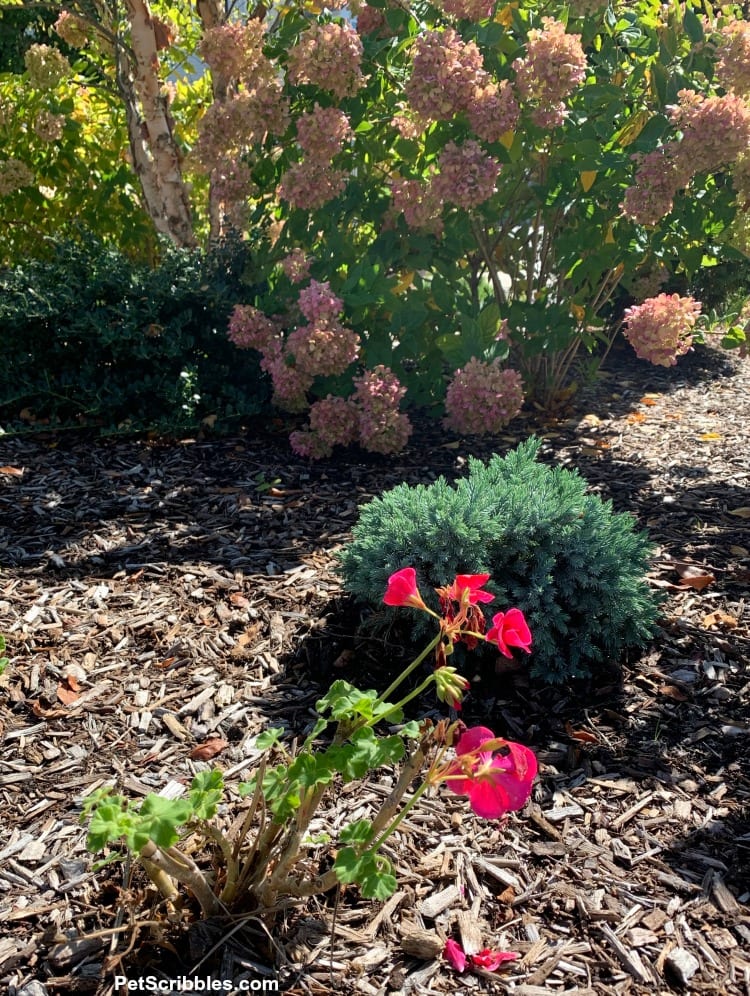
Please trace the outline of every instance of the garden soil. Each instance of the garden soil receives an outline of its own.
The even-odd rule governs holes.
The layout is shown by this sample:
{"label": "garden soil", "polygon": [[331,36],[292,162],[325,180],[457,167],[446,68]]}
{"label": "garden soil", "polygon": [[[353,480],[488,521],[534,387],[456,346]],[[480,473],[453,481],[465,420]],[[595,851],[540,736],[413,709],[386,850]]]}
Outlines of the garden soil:
{"label": "garden soil", "polygon": [[[230,439],[97,439],[84,431],[0,439],[0,632],[6,634],[10,664],[0,681],[0,989],[18,996],[124,992],[122,981],[210,980],[231,984],[278,982],[279,991],[303,994],[513,993],[517,996],[691,993],[750,994],[750,445],[750,363],[704,346],[670,369],[654,368],[619,350],[602,378],[554,417],[529,409],[497,437],[476,442],[444,434],[437,423],[419,419],[407,452],[388,459],[353,452],[312,465],[290,454],[287,423],[250,427]],[[425,483],[466,473],[468,457],[505,452],[533,432],[544,439],[543,460],[579,470],[595,493],[635,515],[656,546],[649,582],[664,595],[659,630],[649,646],[571,688],[547,689],[530,680],[523,663],[475,672],[463,716],[534,748],[541,768],[529,805],[502,825],[476,819],[458,796],[424,797],[383,849],[398,872],[398,891],[383,905],[343,889],[263,917],[256,910],[224,920],[199,921],[188,906],[179,918],[158,902],[139,868],[118,860],[100,868],[87,852],[80,814],[85,797],[107,783],[136,801],[161,790],[180,793],[198,769],[219,764],[231,787],[251,776],[259,756],[254,738],[270,724],[298,737],[314,722],[316,700],[334,677],[377,687],[407,661],[406,634],[346,597],[336,573],[336,552],[348,541],[361,504],[400,482]],[[335,794],[310,829],[335,833],[353,814],[367,814],[389,793],[394,774],[387,770]],[[519,953],[498,971],[455,973],[439,954],[448,936],[474,951],[488,947]],[[246,803],[235,803],[219,815],[228,828]],[[419,705],[434,717],[439,704],[431,697]],[[331,860],[320,844],[309,861]]]}

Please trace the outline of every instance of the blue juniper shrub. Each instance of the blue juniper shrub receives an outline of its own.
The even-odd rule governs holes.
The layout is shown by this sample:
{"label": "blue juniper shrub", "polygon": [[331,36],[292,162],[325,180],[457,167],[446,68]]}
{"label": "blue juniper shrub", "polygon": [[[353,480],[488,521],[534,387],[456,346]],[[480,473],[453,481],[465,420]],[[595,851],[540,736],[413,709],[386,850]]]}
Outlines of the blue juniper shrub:
{"label": "blue juniper shrub", "polygon": [[[577,472],[537,463],[540,441],[531,439],[503,457],[495,456],[486,464],[471,458],[468,475],[451,486],[442,477],[430,486],[397,486],[363,507],[350,544],[340,554],[340,568],[346,589],[363,602],[380,605],[389,575],[406,565],[416,568],[423,596],[459,573],[490,573],[489,590],[498,597],[484,609],[487,616],[515,605],[525,613],[534,639],[529,664],[531,675],[551,684],[590,675],[599,664],[618,661],[626,648],[643,646],[653,633],[659,601],[646,582],[651,546],[645,533],[637,531],[633,515],[613,512],[612,504],[586,492],[586,482]],[[416,636],[424,619],[413,612]]]}

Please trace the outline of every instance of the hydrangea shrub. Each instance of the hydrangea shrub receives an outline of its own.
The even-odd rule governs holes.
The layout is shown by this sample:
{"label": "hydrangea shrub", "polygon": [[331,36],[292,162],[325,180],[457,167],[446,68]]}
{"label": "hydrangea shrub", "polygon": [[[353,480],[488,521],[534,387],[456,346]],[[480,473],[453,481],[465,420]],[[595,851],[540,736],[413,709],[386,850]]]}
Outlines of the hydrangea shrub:
{"label": "hydrangea shrub", "polygon": [[[355,413],[354,380],[365,369],[384,369],[406,405],[433,404],[449,430],[461,434],[495,434],[514,417],[529,394],[548,403],[575,378],[577,358],[623,331],[641,358],[669,365],[688,350],[699,333],[700,303],[685,295],[666,320],[663,287],[675,273],[687,275],[720,258],[733,256],[731,224],[750,194],[743,163],[750,140],[750,108],[743,60],[748,38],[746,22],[723,11],[701,18],[696,3],[670,9],[655,2],[495,5],[479,0],[398,5],[388,0],[352,4],[350,22],[332,6],[321,24],[281,19],[277,36],[256,40],[265,57],[283,62],[281,40],[287,39],[289,77],[302,88],[278,93],[291,122],[274,169],[256,157],[255,189],[266,190],[250,216],[263,228],[271,206],[277,220],[269,226],[269,292],[254,304],[281,319],[285,329],[266,368],[276,379],[294,380],[296,390],[275,388],[277,401],[296,411],[310,410],[310,423],[292,438],[296,452],[315,458],[347,440],[367,444],[356,419],[347,431],[332,423],[329,397],[343,397]],[[359,337],[351,370],[343,368],[355,345],[321,331],[319,345],[340,357],[340,365],[324,374],[296,344],[308,334],[288,318],[296,281],[329,282],[347,324]],[[375,436],[378,453],[407,440],[406,416],[394,402],[389,412],[394,430]],[[622,321],[610,307],[622,287],[641,295]],[[201,143],[213,132],[210,119],[201,125]],[[294,267],[304,260],[304,278]]]}
{"label": "hydrangea shrub", "polygon": [[429,486],[398,486],[363,506],[351,542],[340,554],[340,568],[346,589],[363,601],[377,606],[385,579],[407,558],[428,585],[439,586],[445,578],[471,570],[492,576],[488,588],[501,602],[519,607],[535,637],[529,663],[531,674],[551,684],[591,674],[600,664],[617,662],[626,648],[643,646],[652,635],[658,602],[645,581],[651,547],[645,534],[636,530],[633,516],[613,511],[612,504],[586,492],[586,482],[575,472],[538,463],[539,442],[531,439],[503,457],[494,456],[487,465],[472,458],[467,477],[450,486],[442,477]]}
{"label": "hydrangea shrub", "polygon": [[[219,4],[178,9],[164,0],[151,0],[158,56],[139,62],[142,73],[163,98],[164,141],[176,146],[161,176],[190,217],[180,211],[179,235],[189,243],[205,234],[240,230],[252,246],[260,280],[237,305],[258,310],[274,327],[270,335],[241,329],[229,336],[242,348],[258,349],[278,403],[287,410],[311,414],[302,434],[310,457],[340,444],[326,439],[326,406],[312,419],[312,405],[336,396],[357,404],[355,380],[377,371],[379,428],[356,426],[356,442],[374,441],[377,453],[408,439],[407,415],[399,409],[428,404],[455,432],[493,433],[516,411],[519,391],[549,405],[579,384],[580,360],[605,353],[616,333],[638,342],[635,319],[624,326],[622,291],[637,292],[637,308],[675,279],[689,291],[697,272],[750,254],[750,26],[741,7],[657,0],[294,0],[260,19],[235,8],[227,16]],[[81,47],[81,63],[67,59],[52,46],[30,49],[23,76],[0,80],[0,244],[10,230],[17,248],[31,211],[49,222],[63,202],[67,173],[81,182],[80,163],[105,173],[102,151],[73,155],[75,144],[93,134],[83,104],[92,100],[81,66],[88,59],[112,73],[111,31],[79,0],[66,4],[57,26],[60,36]],[[650,320],[643,357],[676,361],[700,333],[695,309],[683,310],[681,326]],[[306,318],[299,295],[308,288],[327,287],[337,311]],[[116,36],[125,60],[140,40],[126,14]],[[207,69],[199,79],[175,82],[187,51]],[[486,420],[467,415],[466,397],[488,401]],[[111,183],[93,185],[119,212],[127,198],[111,196]],[[140,145],[125,114],[135,166]],[[104,224],[105,211],[85,211],[86,221]],[[745,332],[738,326],[727,341],[741,345]],[[141,108],[161,109],[162,97]]]}

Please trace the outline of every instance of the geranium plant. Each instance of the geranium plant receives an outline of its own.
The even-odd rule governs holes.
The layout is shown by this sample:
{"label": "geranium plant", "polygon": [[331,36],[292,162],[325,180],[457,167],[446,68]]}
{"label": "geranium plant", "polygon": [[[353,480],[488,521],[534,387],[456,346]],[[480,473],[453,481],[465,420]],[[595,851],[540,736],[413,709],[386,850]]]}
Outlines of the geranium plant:
{"label": "geranium plant", "polygon": [[[438,633],[384,693],[359,689],[339,679],[317,703],[318,719],[300,748],[291,757],[280,741],[281,730],[270,730],[257,739],[258,746],[277,753],[276,763],[267,754],[253,779],[239,786],[239,794],[251,800],[228,836],[216,818],[226,790],[220,770],[200,771],[184,798],[170,799],[151,794],[137,807],[108,787],[87,799],[83,815],[89,818],[88,847],[94,853],[120,842],[138,859],[163,896],[177,905],[185,899],[179,888],[189,891],[206,916],[237,908],[273,908],[281,897],[303,897],[328,891],[339,883],[356,883],[365,897],[384,899],[397,887],[391,864],[380,849],[424,793],[442,786],[467,799],[471,810],[485,819],[499,819],[525,805],[538,769],[535,755],[526,747],[497,736],[485,727],[467,728],[461,721],[404,721],[404,707],[434,684],[439,699],[458,709],[469,683],[446,663],[458,641],[472,647],[479,641],[492,641],[505,656],[514,648],[530,653],[532,639],[522,614],[516,609],[496,614],[489,632],[478,606],[494,597],[484,589],[489,575],[458,575],[451,585],[437,589],[442,612],[429,610],[418,589],[415,570],[407,566],[389,577],[384,603],[407,607],[435,616]],[[336,842],[337,852],[331,868],[323,873],[311,852],[320,840],[312,835],[311,823],[338,784],[365,781],[375,769],[396,764],[401,766],[392,791],[377,812],[345,825]],[[435,667],[413,689],[395,694],[434,653]],[[198,855],[213,850],[208,871]]]}

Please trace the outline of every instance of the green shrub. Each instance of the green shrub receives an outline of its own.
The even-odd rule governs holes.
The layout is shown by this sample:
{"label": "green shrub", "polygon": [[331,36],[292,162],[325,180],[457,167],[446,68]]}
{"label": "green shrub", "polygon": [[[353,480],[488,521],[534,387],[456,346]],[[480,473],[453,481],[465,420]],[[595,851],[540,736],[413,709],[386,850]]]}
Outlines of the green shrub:
{"label": "green shrub", "polygon": [[198,425],[201,421],[258,415],[267,403],[269,391],[255,356],[239,353],[227,338],[228,318],[235,301],[248,291],[243,276],[248,263],[242,246],[223,246],[209,254],[167,247],[156,269],[92,240],[83,245],[65,243],[57,246],[53,259],[30,261],[0,273],[0,422],[7,432],[28,420],[60,426],[83,425],[133,429],[154,428],[167,431]]}
{"label": "green shrub", "polygon": [[[398,486],[363,507],[351,543],[341,552],[341,568],[346,588],[361,600],[380,605],[389,575],[403,566],[415,567],[424,598],[432,587],[448,583],[458,573],[489,573],[492,581],[487,587],[498,597],[486,610],[489,615],[516,605],[526,614],[534,640],[530,662],[531,674],[553,683],[590,674],[598,663],[617,660],[625,647],[644,645],[652,632],[658,606],[645,581],[650,545],[644,533],[636,532],[632,515],[613,512],[611,503],[585,492],[586,483],[577,473],[536,463],[539,442],[531,439],[504,457],[495,456],[487,465],[472,458],[468,476],[451,486],[442,477],[430,486]],[[414,618],[417,629],[423,620]]]}

